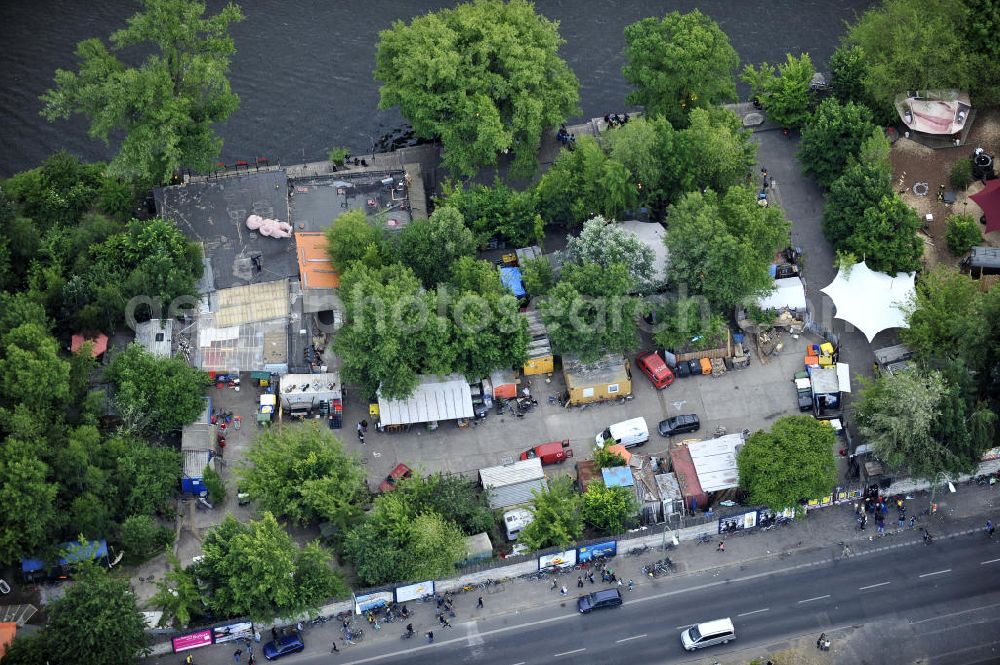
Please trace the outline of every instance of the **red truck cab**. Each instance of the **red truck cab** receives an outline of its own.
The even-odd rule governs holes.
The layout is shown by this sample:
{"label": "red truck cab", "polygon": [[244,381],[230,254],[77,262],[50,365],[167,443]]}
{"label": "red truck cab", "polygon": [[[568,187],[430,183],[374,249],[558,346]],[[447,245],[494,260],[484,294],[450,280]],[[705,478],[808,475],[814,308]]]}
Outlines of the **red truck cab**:
{"label": "red truck cab", "polygon": [[520,460],[526,460],[535,458],[539,458],[543,465],[562,463],[567,459],[573,457],[573,450],[571,449],[569,440],[544,443],[521,453]]}
{"label": "red truck cab", "polygon": [[649,378],[655,388],[662,389],[674,383],[675,377],[673,373],[659,354],[654,351],[650,351],[639,355],[636,359],[636,363],[641,371]]}
{"label": "red truck cab", "polygon": [[380,484],[378,489],[379,493],[387,493],[395,490],[399,482],[404,479],[408,478],[412,476],[412,470],[406,464],[399,463]]}

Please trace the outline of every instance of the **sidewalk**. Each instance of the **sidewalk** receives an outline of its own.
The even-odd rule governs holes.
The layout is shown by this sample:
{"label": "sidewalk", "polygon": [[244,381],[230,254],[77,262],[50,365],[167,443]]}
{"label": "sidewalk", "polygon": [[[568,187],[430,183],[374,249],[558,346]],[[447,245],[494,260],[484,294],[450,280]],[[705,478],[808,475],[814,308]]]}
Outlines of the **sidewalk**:
{"label": "sidewalk", "polygon": [[[805,518],[785,527],[726,538],[726,552],[715,551],[719,540],[714,523],[679,531],[680,545],[667,553],[677,566],[676,573],[653,580],[641,574],[641,567],[665,556],[660,549],[661,533],[619,542],[619,554],[606,564],[626,584],[632,578],[637,594],[660,588],[697,573],[726,574],[727,570],[772,559],[777,563],[795,554],[825,551],[833,559],[862,556],[873,552],[907,545],[922,538],[918,527],[924,526],[939,540],[981,530],[987,518],[1000,521],[1000,485],[983,487],[963,482],[955,485],[956,493],[949,493],[947,486],[939,487],[934,495],[938,508],[936,515],[920,515],[930,504],[930,492],[909,493],[906,516],[917,515],[916,529],[897,529],[895,521],[887,520],[885,536],[877,537],[873,523],[864,531],[858,531],[854,518],[854,504],[848,502],[811,511]],[[538,569],[534,561],[493,569],[458,579],[438,582],[437,591],[456,590],[454,602],[455,617],[448,619],[459,630],[460,624],[517,613],[527,609],[572,603],[580,593],[607,587],[596,574],[594,585],[584,578],[584,589],[578,589],[578,578],[587,571],[573,571],[538,581],[518,579],[519,575]],[[364,641],[351,648],[364,656],[372,643],[384,645],[397,643],[407,621],[384,624],[379,632],[374,630],[361,618],[354,622],[365,629]],[[322,625],[307,627],[304,636],[308,652],[329,651],[332,640],[344,649],[339,622],[334,620]],[[429,630],[446,635],[452,633],[437,622],[434,603],[405,603],[412,614],[410,619],[418,636]],[[198,650],[194,657],[200,665],[231,663],[232,643]],[[502,578],[515,578],[505,583],[463,593],[459,591],[463,584]],[[638,557],[625,556],[626,551],[643,543],[651,546],[650,552]],[[350,603],[339,603],[321,609],[327,617],[350,608]],[[712,543],[698,544],[696,538],[702,532],[712,535]],[[257,628],[264,635],[269,635],[269,625]],[[483,597],[484,608],[477,608],[478,597]],[[177,655],[167,654],[163,660],[177,659]],[[560,595],[561,586],[568,588],[566,596]],[[557,579],[557,588],[553,590],[551,580]],[[780,572],[782,566],[774,565],[774,572]]]}

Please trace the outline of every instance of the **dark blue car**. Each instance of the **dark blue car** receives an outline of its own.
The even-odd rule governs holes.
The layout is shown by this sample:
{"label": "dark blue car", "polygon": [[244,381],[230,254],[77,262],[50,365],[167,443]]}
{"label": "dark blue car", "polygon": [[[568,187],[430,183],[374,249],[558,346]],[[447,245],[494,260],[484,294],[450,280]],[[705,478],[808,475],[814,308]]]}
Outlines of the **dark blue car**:
{"label": "dark blue car", "polygon": [[289,654],[300,652],[304,649],[304,644],[301,637],[297,632],[292,634],[281,636],[277,639],[264,644],[262,651],[264,656],[267,660],[275,660]]}

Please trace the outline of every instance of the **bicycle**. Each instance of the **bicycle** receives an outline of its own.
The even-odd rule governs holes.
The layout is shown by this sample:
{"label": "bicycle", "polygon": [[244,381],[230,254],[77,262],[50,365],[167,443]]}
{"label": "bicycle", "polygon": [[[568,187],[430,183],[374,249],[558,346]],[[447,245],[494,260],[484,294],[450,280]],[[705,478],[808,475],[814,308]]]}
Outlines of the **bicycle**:
{"label": "bicycle", "polygon": [[650,547],[649,545],[644,545],[632,548],[627,552],[627,556],[639,556],[649,551]]}
{"label": "bicycle", "polygon": [[713,538],[708,534],[700,534],[696,539],[696,544],[700,545],[701,544],[707,544],[713,542]]}

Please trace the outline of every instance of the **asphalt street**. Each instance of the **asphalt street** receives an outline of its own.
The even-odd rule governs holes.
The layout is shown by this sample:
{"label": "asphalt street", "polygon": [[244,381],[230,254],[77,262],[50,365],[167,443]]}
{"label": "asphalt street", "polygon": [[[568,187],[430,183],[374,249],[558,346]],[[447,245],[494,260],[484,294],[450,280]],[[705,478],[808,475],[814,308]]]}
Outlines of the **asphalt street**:
{"label": "asphalt street", "polygon": [[[929,546],[919,543],[866,556],[839,559],[824,551],[788,558],[776,567],[773,561],[658,581],[631,593],[626,590],[623,607],[587,615],[576,613],[574,593],[532,610],[456,624],[453,629],[435,629],[435,644],[427,644],[422,635],[427,626],[415,626],[422,633],[411,641],[342,647],[340,654],[331,655],[306,634],[307,651],[286,661],[306,665],[323,662],[428,664],[470,662],[515,665],[567,662],[644,663],[744,662],[798,638],[813,640],[824,630],[833,640],[832,662],[875,663],[934,662],[995,662],[1000,635],[1000,547],[978,534],[936,541]],[[737,628],[737,641],[689,655],[680,646],[679,632],[692,623],[730,616]],[[397,623],[382,630],[402,632]]]}

